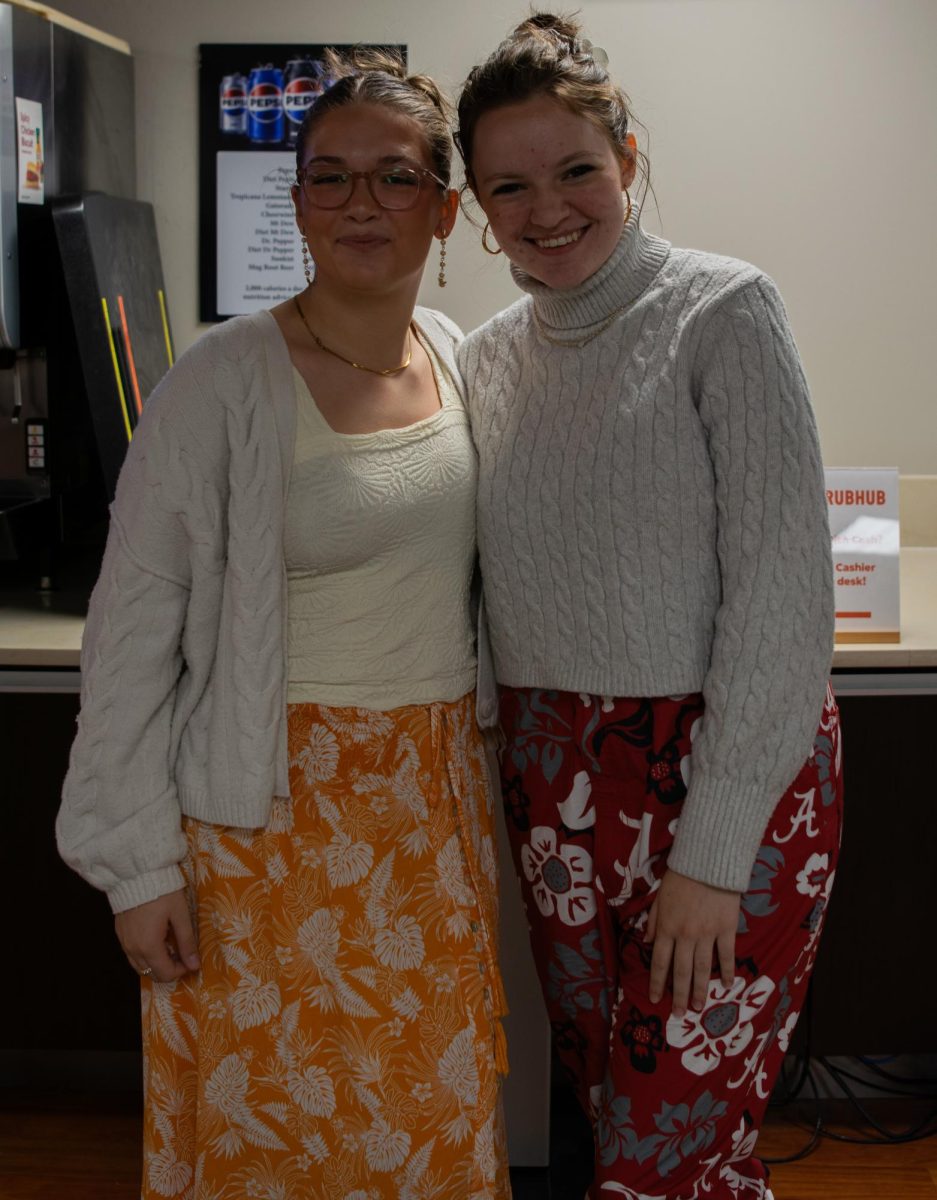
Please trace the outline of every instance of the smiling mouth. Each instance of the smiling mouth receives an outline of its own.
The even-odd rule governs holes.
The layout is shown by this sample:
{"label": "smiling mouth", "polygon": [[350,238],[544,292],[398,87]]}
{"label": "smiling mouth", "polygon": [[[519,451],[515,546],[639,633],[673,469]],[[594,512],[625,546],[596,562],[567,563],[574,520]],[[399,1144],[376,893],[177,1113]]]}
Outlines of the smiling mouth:
{"label": "smiling mouth", "polygon": [[530,239],[538,248],[545,249],[554,249],[573,244],[580,240],[584,231],[582,228],[565,234],[547,238],[534,238]]}

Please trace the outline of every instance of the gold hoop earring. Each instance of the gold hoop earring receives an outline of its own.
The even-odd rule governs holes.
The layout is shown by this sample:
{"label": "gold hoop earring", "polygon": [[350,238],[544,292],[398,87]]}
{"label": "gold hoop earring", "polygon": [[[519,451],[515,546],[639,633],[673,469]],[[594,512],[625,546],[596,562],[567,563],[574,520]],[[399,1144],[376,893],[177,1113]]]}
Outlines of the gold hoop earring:
{"label": "gold hoop earring", "polygon": [[627,201],[627,206],[624,215],[623,225],[627,226],[632,214],[633,206],[631,198],[627,188],[623,190]]}
{"label": "gold hoop earring", "polygon": [[487,237],[490,230],[490,225],[487,221],[483,231],[481,240],[483,249],[490,255],[496,256],[502,252],[501,248],[491,249],[487,242]]}
{"label": "gold hoop earring", "polygon": [[440,242],[439,269],[437,279],[438,286],[443,289],[446,285],[445,267],[446,263],[446,235],[443,235]]}
{"label": "gold hoop earring", "polygon": [[303,269],[307,285],[311,285],[313,281],[312,266],[306,237],[303,233],[301,236],[301,242],[303,265]]}

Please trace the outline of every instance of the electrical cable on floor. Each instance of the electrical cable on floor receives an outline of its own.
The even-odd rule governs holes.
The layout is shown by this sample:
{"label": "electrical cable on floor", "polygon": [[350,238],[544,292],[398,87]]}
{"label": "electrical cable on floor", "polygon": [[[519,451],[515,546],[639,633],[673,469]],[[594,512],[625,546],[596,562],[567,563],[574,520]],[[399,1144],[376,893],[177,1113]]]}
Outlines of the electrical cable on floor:
{"label": "electrical cable on floor", "polygon": [[[778,1084],[783,1090],[783,1094],[778,1095],[779,1088],[777,1084],[769,1101],[769,1108],[777,1108],[784,1107],[799,1095],[805,1085],[810,1068],[810,1058],[808,1054],[798,1055],[791,1054],[785,1057],[779,1077]],[[796,1082],[792,1087],[788,1080],[788,1065],[792,1059],[800,1062],[800,1069]]]}
{"label": "electrical cable on floor", "polygon": [[[831,1130],[825,1130],[825,1135],[839,1141],[850,1142],[854,1144],[900,1144],[925,1138],[937,1133],[937,1106],[923,1120],[905,1130],[892,1130],[882,1125],[869,1113],[856,1094],[844,1080],[842,1071],[822,1056],[816,1060],[840,1088],[864,1122],[877,1131],[879,1137],[858,1137],[836,1133]],[[909,1093],[905,1091],[892,1093],[898,1097],[907,1098]],[[921,1099],[934,1101],[937,1097],[924,1095]],[[937,1081],[932,1081],[933,1086]]]}
{"label": "electrical cable on floor", "polygon": [[874,1080],[857,1075],[839,1066],[831,1067],[839,1076],[866,1087],[897,1097],[914,1098],[937,1101],[937,1094],[930,1095],[921,1090],[921,1085],[928,1084],[932,1086],[937,1085],[937,1080],[921,1080],[921,1083],[914,1086],[893,1081],[889,1084],[875,1082]]}
{"label": "electrical cable on floor", "polygon": [[[762,1159],[768,1166],[798,1162],[812,1153],[824,1138],[859,1145],[902,1145],[937,1135],[937,1078],[911,1077],[888,1071],[873,1058],[851,1055],[858,1065],[885,1082],[880,1082],[860,1076],[822,1056],[812,1057],[811,1050],[810,988],[804,1008],[805,1043],[802,1053],[785,1058],[779,1080],[781,1096],[776,1088],[770,1103],[771,1107],[780,1108],[797,1101],[808,1082],[813,1096],[814,1118],[808,1127],[809,1137],[802,1148],[788,1156]],[[873,1089],[882,1095],[870,1097],[874,1100],[887,1096],[900,1099],[915,1099],[935,1105],[927,1115],[906,1129],[898,1130],[887,1127],[871,1115],[850,1083]],[[823,1104],[815,1073],[821,1070],[850,1104],[865,1126],[875,1130],[874,1134],[857,1136],[837,1132],[824,1121]],[[801,1063],[794,1086],[788,1082],[788,1062]],[[894,1055],[884,1061],[894,1061]]]}
{"label": "electrical cable on floor", "polygon": [[[808,1140],[802,1148],[790,1155],[774,1158],[761,1158],[767,1166],[788,1164],[799,1161],[809,1156],[817,1147],[823,1135],[824,1130],[817,1086],[811,1070],[809,1054],[805,1051],[804,1058],[804,1067],[798,1081],[798,1090],[790,1095],[784,1104],[796,1099],[805,1082],[809,1082],[816,1102],[816,1117]],[[808,1028],[808,1044],[807,1048],[809,1051],[809,1025]]]}
{"label": "electrical cable on floor", "polygon": [[[858,1060],[866,1069],[893,1083],[914,1086],[933,1087],[937,1086],[937,1079],[933,1078],[909,1077],[897,1075],[884,1069],[879,1062],[872,1058],[859,1055]],[[895,1056],[890,1056],[888,1061],[894,1061]]]}
{"label": "electrical cable on floor", "polygon": [[[845,1142],[854,1146],[900,1146],[937,1135],[937,1105],[920,1120],[905,1129],[892,1129],[875,1119],[846,1080],[873,1087],[896,1099],[919,1099],[932,1104],[937,1097],[933,1094],[907,1091],[907,1087],[888,1089],[837,1067],[825,1057],[805,1059],[808,1067],[805,1081],[810,1084],[815,1112],[809,1138],[799,1150],[782,1158],[764,1158],[763,1163],[770,1165],[794,1163],[812,1153],[823,1139]],[[875,1130],[875,1134],[859,1135],[840,1133],[823,1120],[823,1101],[817,1085],[816,1069],[822,1069],[841,1092],[865,1126]],[[921,1085],[937,1089],[937,1079],[920,1079]],[[793,1091],[780,1103],[789,1104],[799,1097]],[[804,1079],[804,1073],[801,1069],[800,1079]]]}

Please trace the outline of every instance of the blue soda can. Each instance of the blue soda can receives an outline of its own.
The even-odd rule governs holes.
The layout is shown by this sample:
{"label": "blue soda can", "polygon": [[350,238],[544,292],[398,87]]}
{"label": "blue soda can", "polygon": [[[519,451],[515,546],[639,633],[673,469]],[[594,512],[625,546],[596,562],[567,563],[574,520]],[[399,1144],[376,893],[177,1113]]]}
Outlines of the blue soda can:
{"label": "blue soda can", "polygon": [[283,106],[283,72],[269,64],[252,70],[249,77],[248,92],[248,135],[251,141],[257,143],[275,144],[283,141],[285,132]]}
{"label": "blue soda can", "polygon": [[319,63],[308,59],[296,59],[287,63],[285,74],[285,86],[283,104],[286,121],[287,136],[291,145],[295,143],[300,128],[308,110],[322,92]]}

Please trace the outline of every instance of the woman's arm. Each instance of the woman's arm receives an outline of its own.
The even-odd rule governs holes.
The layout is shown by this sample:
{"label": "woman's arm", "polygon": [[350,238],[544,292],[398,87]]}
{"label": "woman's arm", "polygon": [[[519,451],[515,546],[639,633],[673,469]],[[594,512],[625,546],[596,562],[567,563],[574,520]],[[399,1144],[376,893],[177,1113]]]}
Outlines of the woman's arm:
{"label": "woman's arm", "polygon": [[653,942],[650,998],[659,1001],[672,967],[675,1014],[681,1015],[688,1002],[703,1006],[715,952],[724,985],[734,976],[734,943],[740,905],[769,815],[810,753],[828,679],[833,634],[833,586],[828,525],[818,438],[801,365],[780,297],[771,281],[761,276],[725,300],[711,317],[700,341],[693,390],[707,437],[714,476],[722,601],[715,620],[710,664],[703,688],[706,708],[693,745],[688,793],[665,875],[649,917],[646,939]]}
{"label": "woman's arm", "polygon": [[81,708],[57,823],[57,839],[62,858],[95,887],[105,890],[115,913],[184,886],[179,864],[185,849],[169,754],[170,732],[176,685],[183,667],[180,643],[189,592],[181,581],[159,576],[140,564],[129,545],[131,534],[122,527],[119,508],[115,505],[102,570],[91,599],[81,653]]}
{"label": "woman's arm", "polygon": [[715,488],[718,557],[722,597],[714,622],[710,660],[703,688],[705,711],[692,748],[692,774],[669,865],[680,873],[726,890],[744,892],[770,813],[811,752],[828,680],[833,644],[833,581],[830,540],[819,443],[804,376],[780,297],[772,282],[763,275],[731,294],[711,317],[701,339],[693,390],[707,438]]}
{"label": "woman's arm", "polygon": [[119,479],[101,573],[92,595],[82,646],[81,710],[57,823],[58,846],[65,861],[95,886],[105,891],[115,912],[141,905],[184,886],[179,864],[186,853],[171,761],[172,724],[177,684],[184,667],[181,643],[190,601],[194,561],[201,572],[219,569],[217,547],[223,526],[220,490],[223,470],[224,417],[206,403],[191,361],[184,358],[153,393],[133,438]]}

